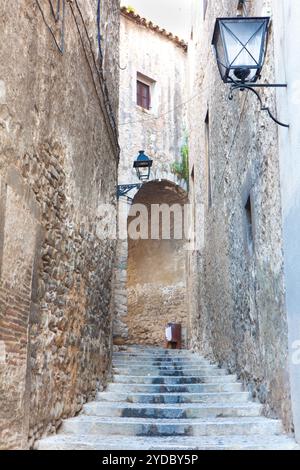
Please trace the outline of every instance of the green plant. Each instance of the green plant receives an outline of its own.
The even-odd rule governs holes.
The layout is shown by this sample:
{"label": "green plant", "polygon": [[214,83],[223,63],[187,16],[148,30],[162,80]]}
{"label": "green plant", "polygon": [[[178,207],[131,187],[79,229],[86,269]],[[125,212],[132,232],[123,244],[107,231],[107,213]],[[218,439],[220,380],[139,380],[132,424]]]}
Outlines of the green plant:
{"label": "green plant", "polygon": [[175,174],[181,179],[185,180],[188,185],[189,179],[189,154],[188,137],[186,136],[183,144],[181,148],[181,160],[179,161],[174,162],[171,167],[171,171]]}

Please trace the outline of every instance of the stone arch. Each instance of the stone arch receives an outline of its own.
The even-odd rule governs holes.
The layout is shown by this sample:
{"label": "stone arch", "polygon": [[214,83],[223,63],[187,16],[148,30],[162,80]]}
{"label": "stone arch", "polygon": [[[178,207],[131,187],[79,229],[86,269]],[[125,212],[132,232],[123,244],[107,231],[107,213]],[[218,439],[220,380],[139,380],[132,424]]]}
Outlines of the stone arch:
{"label": "stone arch", "polygon": [[[186,272],[186,244],[184,223],[186,206],[188,202],[188,196],[186,190],[172,181],[163,179],[164,180],[153,180],[143,185],[141,189],[136,192],[128,216],[128,226],[129,234],[131,222],[136,220],[136,216],[132,213],[138,203],[147,208],[147,222],[149,234],[148,239],[134,239],[129,235],[125,245],[121,242],[122,250],[122,262],[118,264],[122,271],[122,275],[118,274],[122,279],[122,287],[116,290],[117,308],[115,326],[115,343],[163,345],[164,339],[164,327],[167,322],[174,321],[182,324],[184,340],[187,340]],[[167,211],[165,217],[151,218],[151,211],[152,205],[160,205],[165,203],[165,208],[171,208],[174,204],[175,216],[171,211],[170,239],[162,239],[167,235],[167,230],[163,230],[163,221],[168,221]],[[152,239],[151,234],[151,224],[153,224],[157,239]],[[181,225],[181,239],[178,239]]]}

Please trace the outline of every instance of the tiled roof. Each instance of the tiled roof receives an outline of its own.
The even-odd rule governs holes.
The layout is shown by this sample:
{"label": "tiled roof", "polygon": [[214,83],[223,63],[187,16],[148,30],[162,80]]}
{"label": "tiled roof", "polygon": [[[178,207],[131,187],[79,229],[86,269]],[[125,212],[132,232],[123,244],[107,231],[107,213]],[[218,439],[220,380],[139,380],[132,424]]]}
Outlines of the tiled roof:
{"label": "tiled roof", "polygon": [[174,42],[178,46],[182,48],[186,51],[188,47],[186,42],[170,32],[169,32],[148,20],[135,13],[134,11],[130,10],[126,7],[121,7],[121,14],[126,17],[130,19],[138,24],[147,28],[157,33]]}

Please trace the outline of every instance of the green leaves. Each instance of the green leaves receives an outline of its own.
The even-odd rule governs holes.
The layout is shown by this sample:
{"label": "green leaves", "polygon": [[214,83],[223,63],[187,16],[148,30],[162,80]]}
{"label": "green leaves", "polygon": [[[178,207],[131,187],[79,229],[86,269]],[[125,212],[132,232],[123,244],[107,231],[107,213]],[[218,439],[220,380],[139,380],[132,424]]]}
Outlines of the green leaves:
{"label": "green leaves", "polygon": [[189,150],[188,141],[188,137],[186,134],[184,142],[181,148],[181,161],[174,162],[171,167],[171,171],[175,174],[181,179],[185,180],[187,184],[189,181]]}

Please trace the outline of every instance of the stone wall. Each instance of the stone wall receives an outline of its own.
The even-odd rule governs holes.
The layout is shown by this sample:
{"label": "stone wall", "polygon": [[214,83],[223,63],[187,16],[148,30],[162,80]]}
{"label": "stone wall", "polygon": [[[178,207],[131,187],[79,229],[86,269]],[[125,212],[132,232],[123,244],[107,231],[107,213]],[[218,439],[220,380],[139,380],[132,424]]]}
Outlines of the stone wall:
{"label": "stone wall", "polygon": [[181,209],[182,219],[184,219],[183,207],[187,200],[186,192],[167,182],[153,182],[146,184],[136,195],[132,209],[129,214],[128,222],[129,232],[131,222],[135,220],[135,205],[143,205],[148,211],[148,229],[150,235],[152,226],[157,227],[158,239],[128,239],[128,247],[127,284],[128,304],[128,315],[123,319],[128,328],[128,335],[127,342],[133,344],[146,344],[163,346],[165,338],[165,327],[168,322],[181,323],[184,339],[186,339],[187,327],[186,280],[186,244],[183,229],[181,239],[177,239],[174,230],[174,220],[176,215],[170,217],[170,239],[164,239],[162,230],[163,224],[168,222],[168,217],[161,215],[159,222],[152,220],[151,209],[152,205],[164,204],[169,208],[176,204]]}
{"label": "stone wall", "polygon": [[300,208],[300,187],[299,183],[300,177],[299,152],[300,119],[299,108],[300,102],[299,83],[300,64],[297,58],[300,45],[300,36],[294,35],[300,20],[300,4],[291,0],[280,2],[273,0],[271,4],[273,19],[274,37],[276,53],[274,58],[276,71],[275,78],[277,83],[286,82],[288,87],[277,92],[277,112],[281,119],[290,125],[289,129],[283,128],[278,128],[279,138],[279,151],[281,186],[283,231],[284,271],[284,281],[286,293],[286,306],[288,322],[289,335],[291,398],[292,396],[293,421],[295,429],[295,437],[300,443],[300,403],[299,399],[300,387],[300,363],[298,354],[300,347],[300,316],[299,312],[300,306],[300,245],[299,241],[300,221],[298,216]]}
{"label": "stone wall", "polygon": [[133,285],[128,287],[128,314],[125,319],[129,332],[127,342],[130,344],[141,344],[156,345],[163,348],[165,341],[165,327],[170,321],[181,324],[182,328],[182,347],[186,346],[187,323],[186,300],[186,287],[185,282],[173,283],[165,286],[159,279],[155,279],[150,283],[144,283]]}
{"label": "stone wall", "polygon": [[[249,92],[236,93],[233,101],[228,100],[228,87],[222,84],[210,46],[216,17],[236,16],[238,1],[227,0],[222,2],[210,2],[204,19],[203,2],[197,2],[197,9],[193,16],[199,21],[194,26],[194,38],[189,47],[191,80],[190,89],[198,93],[190,108],[190,163],[194,170],[194,176],[191,180],[191,199],[199,206],[205,208],[195,222],[201,227],[205,240],[199,251],[190,255],[189,298],[191,323],[195,325],[192,345],[237,374],[254,396],[264,404],[265,415],[282,417],[288,430],[292,429],[288,365],[287,323],[284,302],[281,209],[278,151],[278,128],[265,113],[259,111],[259,104],[255,96]],[[261,81],[274,82],[274,65],[273,31],[271,27],[267,58]],[[267,2],[257,0],[246,4],[250,16],[263,16]],[[270,89],[259,90],[263,99],[276,114],[275,91]],[[246,206],[249,196],[251,200],[253,243],[248,241],[248,226]]]}
{"label": "stone wall", "polygon": [[[56,23],[47,1],[24,1],[18,2],[18,15],[13,2],[6,2],[0,8],[1,42],[8,47],[1,47],[0,58],[0,273],[0,448],[26,448],[43,435],[55,431],[63,418],[72,416],[79,412],[84,402],[94,397],[98,388],[104,385],[110,369],[111,339],[111,289],[115,242],[101,237],[101,204],[116,203],[117,164],[119,151],[115,123],[117,119],[119,71],[118,60],[119,0],[102,1],[101,27],[103,32],[106,21],[110,24],[102,41],[105,70],[97,70],[98,56],[96,45],[97,24],[96,19],[97,1],[65,2],[64,53],[60,53],[44,21],[50,26],[59,47],[61,43],[63,10],[61,1],[60,19]],[[110,83],[106,85],[104,74]],[[111,105],[106,104],[109,97]]]}
{"label": "stone wall", "polygon": [[[138,182],[133,166],[133,160],[138,155],[138,151],[143,149],[154,161],[152,172],[152,179],[169,179],[180,184],[176,175],[172,175],[171,167],[174,162],[181,159],[181,147],[184,142],[186,121],[186,92],[187,55],[185,49],[172,40],[154,31],[150,28],[137,23],[122,13],[121,22],[120,64],[122,68],[120,72],[120,110],[119,114],[121,151],[120,156],[119,178],[120,184]],[[137,93],[136,88],[137,74],[141,74],[152,81],[151,92],[151,110],[146,110],[137,105]]]}

